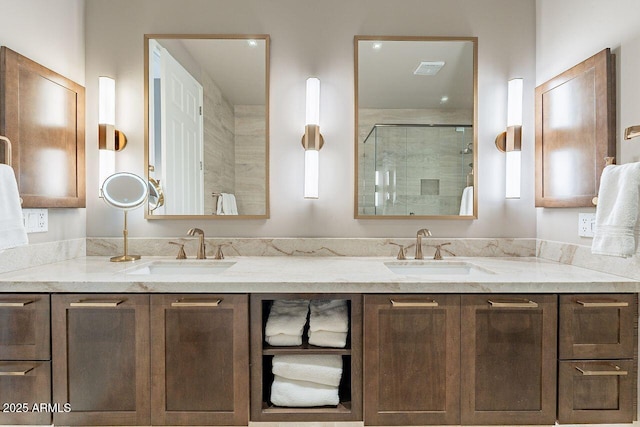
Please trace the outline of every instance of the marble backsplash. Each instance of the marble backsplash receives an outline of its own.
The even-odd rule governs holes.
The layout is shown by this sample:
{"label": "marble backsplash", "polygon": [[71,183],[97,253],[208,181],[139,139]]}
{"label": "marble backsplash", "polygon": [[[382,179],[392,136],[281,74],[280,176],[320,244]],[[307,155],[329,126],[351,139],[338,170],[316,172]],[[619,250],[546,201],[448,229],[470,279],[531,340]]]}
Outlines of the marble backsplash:
{"label": "marble backsplash", "polygon": [[[407,259],[413,258],[415,251],[415,238],[206,238],[206,255],[211,258],[219,244],[226,256],[379,256],[396,257],[401,245],[406,248]],[[496,238],[492,239],[478,238],[463,238],[445,239],[423,238],[423,253],[426,259],[434,255],[434,245],[450,242],[452,244],[442,247],[443,256],[514,257],[534,257],[536,250],[536,240],[523,238]],[[190,238],[129,238],[129,252],[133,254],[164,256],[172,256],[177,254],[177,247],[168,243],[172,241],[185,243],[185,249],[188,258],[194,258],[197,251],[198,239]],[[112,256],[122,253],[122,238],[87,238],[87,256]]]}
{"label": "marble backsplash", "polygon": [[536,256],[540,258],[580,267],[634,279],[640,280],[640,256],[637,255],[629,258],[616,257],[612,256],[595,255],[591,253],[591,247],[567,243],[544,240],[537,240]]}
{"label": "marble backsplash", "polygon": [[54,263],[79,257],[85,256],[86,252],[86,239],[77,239],[58,241],[46,243],[33,244],[0,251],[0,273],[12,271]]}

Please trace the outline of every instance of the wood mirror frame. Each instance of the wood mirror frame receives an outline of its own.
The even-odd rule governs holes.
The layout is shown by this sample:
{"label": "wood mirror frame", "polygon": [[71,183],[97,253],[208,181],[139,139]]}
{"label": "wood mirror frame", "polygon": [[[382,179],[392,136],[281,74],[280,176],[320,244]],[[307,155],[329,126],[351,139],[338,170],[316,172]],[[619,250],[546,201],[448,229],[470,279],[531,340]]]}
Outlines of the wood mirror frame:
{"label": "wood mirror frame", "polygon": [[[175,43],[181,40],[188,42],[202,40],[221,41],[240,41],[251,46],[251,41],[257,41],[261,52],[264,56],[264,82],[260,81],[260,84],[264,83],[264,145],[260,144],[259,150],[253,150],[244,146],[241,155],[245,157],[252,153],[262,157],[257,161],[249,160],[241,165],[246,170],[258,170],[263,178],[264,191],[259,190],[259,200],[256,204],[260,204],[260,208],[253,208],[254,212],[260,210],[257,214],[243,214],[240,203],[238,203],[239,215],[217,215],[214,210],[205,207],[204,211],[212,212],[212,214],[163,214],[159,212],[171,202],[171,195],[163,185],[164,199],[164,206],[159,209],[152,209],[148,204],[145,210],[145,219],[191,219],[198,218],[232,220],[237,219],[269,219],[269,75],[270,39],[268,35],[202,34],[144,34],[144,70],[145,134],[145,170],[147,180],[154,178],[159,181],[158,176],[154,176],[155,165],[150,159],[150,128],[152,121],[150,115],[150,41],[155,40],[167,40]],[[212,198],[219,193],[228,192],[223,189],[207,190],[207,186],[203,185],[204,198]],[[253,188],[263,184],[252,182],[259,178],[252,175],[246,186]],[[206,112],[207,108],[206,103],[201,111]],[[239,201],[241,196],[233,190]],[[215,207],[216,201],[210,200],[206,203],[212,202]],[[200,167],[204,169],[206,165]]]}
{"label": "wood mirror frame", "polygon": [[[478,41],[477,37],[412,37],[390,36],[354,36],[355,114],[355,179],[354,218],[360,219],[476,219],[478,214],[477,189],[478,143]],[[418,170],[414,177],[405,172],[404,187],[400,177],[396,190],[378,191],[379,181],[387,182],[387,178],[376,179],[378,174],[385,177],[391,172],[390,182],[403,174],[400,166],[397,171],[380,172],[376,159],[365,175],[366,163],[365,143],[375,129],[406,128],[406,134],[426,131],[438,133],[429,153],[422,151],[421,156],[434,164],[432,168],[416,163],[421,161],[416,153],[405,152],[405,171]],[[441,61],[442,70],[432,74],[419,71],[423,64],[429,65],[430,61]],[[466,187],[472,187],[473,198],[471,203],[465,203],[467,213],[461,214],[461,201]],[[368,55],[391,54],[394,58],[368,60],[361,54],[366,50],[373,52]],[[394,64],[387,75],[379,74],[383,64]],[[380,92],[373,96],[369,92],[365,98],[363,91],[365,86]],[[407,142],[427,137],[419,135],[414,138],[406,137]],[[421,100],[411,99],[414,93],[421,93]],[[369,76],[362,74],[364,69],[373,69]],[[448,158],[447,162],[438,160],[438,156]],[[384,203],[383,213],[377,212]],[[444,176],[452,176],[450,180],[444,180]],[[381,204],[375,200],[387,200]]]}

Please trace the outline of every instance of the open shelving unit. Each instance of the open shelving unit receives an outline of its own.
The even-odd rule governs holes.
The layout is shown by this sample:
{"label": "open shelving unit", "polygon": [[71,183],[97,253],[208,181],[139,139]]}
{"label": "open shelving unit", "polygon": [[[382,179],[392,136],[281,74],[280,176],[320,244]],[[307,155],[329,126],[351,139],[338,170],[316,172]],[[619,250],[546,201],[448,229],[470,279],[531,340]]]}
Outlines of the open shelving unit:
{"label": "open shelving unit", "polygon": [[[297,293],[295,294],[252,294],[250,302],[251,346],[251,421],[356,421],[362,418],[362,296],[351,294],[321,294]],[[302,345],[282,347],[269,345],[264,339],[264,331],[270,308],[274,300],[283,300],[286,299],[339,299],[346,300],[349,310],[349,331],[345,348],[332,348],[310,345],[307,341],[306,327]],[[341,355],[343,359],[343,374],[339,389],[340,403],[336,406],[299,408],[274,406],[270,401],[270,391],[273,378],[271,368],[273,356],[282,354],[333,354]]]}

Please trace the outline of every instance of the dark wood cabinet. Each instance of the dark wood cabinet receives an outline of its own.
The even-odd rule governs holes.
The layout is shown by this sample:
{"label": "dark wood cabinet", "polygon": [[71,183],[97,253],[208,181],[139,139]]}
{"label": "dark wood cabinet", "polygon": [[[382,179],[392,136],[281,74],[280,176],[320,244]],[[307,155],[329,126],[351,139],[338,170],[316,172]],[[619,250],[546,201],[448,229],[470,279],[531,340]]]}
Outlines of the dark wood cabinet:
{"label": "dark wood cabinet", "polygon": [[0,405],[0,424],[51,424],[51,412],[48,406],[51,402],[50,325],[50,298],[48,294],[2,294],[0,298]]}
{"label": "dark wood cabinet", "polygon": [[[306,294],[252,294],[250,298],[251,348],[251,421],[327,422],[362,420],[362,295],[352,294]],[[302,345],[286,347],[269,346],[265,341],[265,327],[270,307],[274,300],[286,300],[296,299],[347,300],[349,316],[349,329],[345,348],[317,347],[308,343],[305,332]],[[343,373],[339,388],[339,404],[335,406],[309,407],[282,407],[273,405],[270,399],[271,385],[274,379],[272,372],[272,360],[275,355],[288,355],[286,354],[313,355],[341,355],[343,360]]]}
{"label": "dark wood cabinet", "polygon": [[247,425],[249,408],[249,352],[248,295],[151,295],[151,355],[152,377],[151,425]]}
{"label": "dark wood cabinet", "polygon": [[460,295],[366,295],[364,301],[364,387],[365,391],[364,420],[366,425],[399,425],[460,424]]}
{"label": "dark wood cabinet", "polygon": [[70,403],[71,412],[53,413],[54,423],[66,425],[149,425],[150,420],[149,331],[149,295],[125,294],[108,294],[102,295],[89,294],[85,295],[52,295],[53,402]]}
{"label": "dark wood cabinet", "polygon": [[[42,425],[51,423],[51,397],[51,369],[50,362],[36,361],[7,362],[3,360],[0,364],[0,419],[1,425]],[[65,410],[61,406],[58,410]]]}
{"label": "dark wood cabinet", "polygon": [[461,358],[461,424],[554,424],[556,417],[557,296],[553,295],[463,295],[461,299]]}
{"label": "dark wood cabinet", "polygon": [[637,294],[586,294],[582,295],[560,295],[559,342],[559,368],[558,391],[558,422],[563,423],[629,423],[636,419],[637,373]]}
{"label": "dark wood cabinet", "polygon": [[559,358],[564,359],[592,359],[609,358],[618,359],[633,358],[635,351],[634,325],[637,317],[637,294],[594,294],[592,295],[560,295],[559,344]]}
{"label": "dark wood cabinet", "polygon": [[50,360],[50,299],[48,294],[2,294],[0,298],[0,360]]}
{"label": "dark wood cabinet", "polygon": [[635,395],[634,391],[636,370],[633,360],[594,360],[590,361],[559,361],[559,372],[558,419],[560,423],[629,423],[633,421],[635,409]]}

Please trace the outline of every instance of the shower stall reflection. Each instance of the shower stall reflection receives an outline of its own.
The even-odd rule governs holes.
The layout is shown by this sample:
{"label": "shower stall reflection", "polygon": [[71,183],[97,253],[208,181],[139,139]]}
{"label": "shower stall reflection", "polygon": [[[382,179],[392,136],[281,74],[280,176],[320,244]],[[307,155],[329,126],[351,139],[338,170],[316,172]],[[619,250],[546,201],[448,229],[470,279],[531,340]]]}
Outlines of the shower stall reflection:
{"label": "shower stall reflection", "polygon": [[474,176],[473,130],[471,125],[445,124],[375,124],[360,147],[358,194],[360,195],[359,210],[362,215],[390,216],[399,215],[473,215],[473,188]]}

